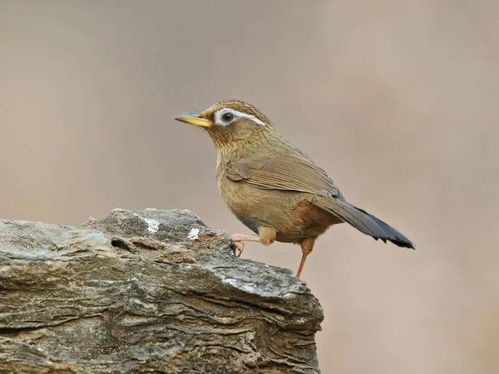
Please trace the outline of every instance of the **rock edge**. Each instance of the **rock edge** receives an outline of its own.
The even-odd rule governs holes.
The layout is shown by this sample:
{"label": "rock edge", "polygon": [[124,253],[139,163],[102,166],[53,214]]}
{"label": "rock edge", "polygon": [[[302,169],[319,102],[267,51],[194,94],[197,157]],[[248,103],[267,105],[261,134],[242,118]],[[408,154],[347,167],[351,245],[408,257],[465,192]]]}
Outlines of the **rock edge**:
{"label": "rock edge", "polygon": [[148,209],[141,211],[114,209],[103,220],[92,219],[81,227],[64,226],[16,220],[0,220],[0,373],[297,373],[319,373],[314,337],[324,316],[320,304],[303,282],[294,277],[290,271],[234,256],[233,244],[226,234],[213,232],[197,216],[186,210],[166,210]]}

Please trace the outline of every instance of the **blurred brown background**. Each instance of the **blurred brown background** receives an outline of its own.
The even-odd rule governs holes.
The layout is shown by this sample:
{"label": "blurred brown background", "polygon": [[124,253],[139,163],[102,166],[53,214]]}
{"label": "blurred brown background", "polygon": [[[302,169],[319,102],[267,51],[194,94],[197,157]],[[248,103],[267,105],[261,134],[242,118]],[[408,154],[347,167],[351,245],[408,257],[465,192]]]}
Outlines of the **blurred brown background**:
{"label": "blurred brown background", "polygon": [[[304,278],[324,307],[325,320],[317,341],[323,373],[491,373],[497,370],[499,335],[498,215],[499,189],[498,145],[499,53],[498,2],[488,1],[252,1],[0,1],[0,216],[79,225],[90,216],[102,216],[112,208],[188,208],[199,214],[208,225],[231,232],[249,232],[229,212],[216,191],[214,149],[206,133],[171,119],[178,112],[204,108],[218,100],[237,98],[249,101],[264,111],[290,140],[329,172],[349,200],[385,219],[417,242],[415,252],[376,242],[344,224],[331,229],[320,240],[305,269]],[[301,253],[298,246],[279,244],[266,248],[248,243],[244,256],[295,270]]]}

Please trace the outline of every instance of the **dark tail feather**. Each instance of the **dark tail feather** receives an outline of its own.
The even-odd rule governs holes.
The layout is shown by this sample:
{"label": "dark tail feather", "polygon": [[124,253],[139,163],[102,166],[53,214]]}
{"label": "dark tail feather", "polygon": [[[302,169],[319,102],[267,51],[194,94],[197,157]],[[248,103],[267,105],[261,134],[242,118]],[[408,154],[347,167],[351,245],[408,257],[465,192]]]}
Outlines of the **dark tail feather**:
{"label": "dark tail feather", "polygon": [[322,200],[316,203],[317,206],[339,217],[362,232],[372,237],[377,240],[380,239],[386,242],[387,240],[401,247],[410,248],[415,249],[414,245],[410,240],[397,230],[381,220],[365,211],[341,200],[332,198]]}

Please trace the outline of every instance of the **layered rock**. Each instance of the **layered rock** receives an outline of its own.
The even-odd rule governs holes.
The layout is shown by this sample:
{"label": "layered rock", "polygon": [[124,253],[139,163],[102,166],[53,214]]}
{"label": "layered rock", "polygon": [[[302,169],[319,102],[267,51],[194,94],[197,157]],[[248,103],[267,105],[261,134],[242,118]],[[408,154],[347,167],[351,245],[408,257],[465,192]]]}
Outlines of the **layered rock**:
{"label": "layered rock", "polygon": [[155,210],[134,211],[115,209],[102,220],[91,220],[80,228],[14,220],[0,220],[0,373],[313,373],[319,373],[314,338],[323,317],[321,307],[304,283],[294,277],[290,271],[235,256],[232,242],[225,234],[212,232],[197,216],[185,210]]}

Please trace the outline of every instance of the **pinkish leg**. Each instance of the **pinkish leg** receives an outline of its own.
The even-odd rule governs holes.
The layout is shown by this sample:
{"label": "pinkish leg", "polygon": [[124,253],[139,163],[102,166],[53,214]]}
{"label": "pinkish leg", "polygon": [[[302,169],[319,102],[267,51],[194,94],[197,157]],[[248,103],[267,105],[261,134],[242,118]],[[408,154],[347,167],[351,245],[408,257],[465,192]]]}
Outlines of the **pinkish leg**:
{"label": "pinkish leg", "polygon": [[231,234],[231,239],[235,242],[245,242],[249,241],[254,242],[260,242],[260,238],[257,236],[253,235],[237,234],[233,234],[232,236]]}
{"label": "pinkish leg", "polygon": [[251,241],[256,242],[260,242],[260,238],[257,236],[248,235],[242,234],[233,234],[232,236],[231,234],[231,238],[235,243],[237,256],[240,257],[244,249],[245,242]]}

